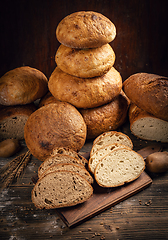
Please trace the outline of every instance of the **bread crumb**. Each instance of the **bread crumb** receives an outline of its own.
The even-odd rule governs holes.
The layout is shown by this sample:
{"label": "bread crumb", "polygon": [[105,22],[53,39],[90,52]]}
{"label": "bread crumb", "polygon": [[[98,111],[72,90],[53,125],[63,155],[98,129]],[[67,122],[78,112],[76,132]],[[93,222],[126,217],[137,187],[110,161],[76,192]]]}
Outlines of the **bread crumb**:
{"label": "bread crumb", "polygon": [[88,231],[91,231],[92,229],[93,228],[88,228]]}
{"label": "bread crumb", "polygon": [[119,230],[119,227],[116,227],[116,230]]}

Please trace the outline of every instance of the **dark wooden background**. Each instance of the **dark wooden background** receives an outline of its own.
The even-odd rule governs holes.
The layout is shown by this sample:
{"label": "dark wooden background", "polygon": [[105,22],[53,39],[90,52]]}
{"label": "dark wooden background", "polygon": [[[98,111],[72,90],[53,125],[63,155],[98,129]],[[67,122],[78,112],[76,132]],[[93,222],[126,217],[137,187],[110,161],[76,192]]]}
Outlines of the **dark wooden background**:
{"label": "dark wooden background", "polygon": [[14,68],[26,65],[42,70],[48,78],[55,67],[54,57],[59,44],[55,35],[56,28],[61,19],[70,14],[76,11],[89,10],[100,12],[111,20],[115,24],[117,31],[117,35],[115,39],[111,44],[116,54],[116,58],[115,67],[121,74],[124,80],[134,73],[143,71],[168,76],[168,5],[166,0],[78,0],[8,0],[0,2],[0,77],[6,72]]}

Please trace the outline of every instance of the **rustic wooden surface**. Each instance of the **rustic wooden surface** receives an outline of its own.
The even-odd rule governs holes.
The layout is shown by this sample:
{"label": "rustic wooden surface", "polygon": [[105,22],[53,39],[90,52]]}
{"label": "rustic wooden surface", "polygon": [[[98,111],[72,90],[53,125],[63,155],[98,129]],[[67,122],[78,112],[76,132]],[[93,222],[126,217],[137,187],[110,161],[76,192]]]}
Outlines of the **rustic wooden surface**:
{"label": "rustic wooden surface", "polygon": [[[36,175],[38,167],[41,163],[33,157],[22,176],[17,183],[13,184],[10,188],[3,191],[0,196],[0,209],[1,213],[0,220],[0,239],[4,240],[9,239],[27,239],[60,239],[64,240],[73,239],[110,239],[108,240],[115,239],[156,239],[168,239],[168,172],[163,174],[149,174],[153,181],[151,185],[142,191],[108,209],[75,227],[71,228],[67,227],[66,225],[57,214],[55,210],[40,210],[35,208],[31,201],[31,191],[33,187],[32,176]],[[129,135],[134,143],[134,149],[137,150],[152,144],[150,142],[139,140],[130,133],[128,123],[126,123],[119,130]],[[92,141],[87,141],[81,152],[81,153],[89,151],[92,145]],[[0,159],[1,166],[3,166],[8,160]],[[163,144],[162,146],[164,150],[168,150],[167,144]]]}

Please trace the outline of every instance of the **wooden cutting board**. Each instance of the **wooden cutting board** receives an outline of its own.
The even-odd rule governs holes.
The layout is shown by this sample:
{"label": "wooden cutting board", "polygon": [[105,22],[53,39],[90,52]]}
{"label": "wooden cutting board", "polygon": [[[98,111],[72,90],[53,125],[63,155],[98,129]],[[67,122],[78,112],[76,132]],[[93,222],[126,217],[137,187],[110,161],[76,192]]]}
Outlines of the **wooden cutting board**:
{"label": "wooden cutting board", "polygon": [[[146,172],[143,172],[140,177],[136,180],[130,183],[120,187],[114,188],[105,188],[99,187],[95,182],[93,186],[94,190],[93,196],[87,201],[81,204],[76,206],[59,209],[56,210],[57,214],[61,217],[65,224],[69,227],[73,227],[92,217],[124,200],[128,198],[147,187],[152,183],[152,179],[150,178]],[[161,151],[161,146],[160,144],[156,144],[142,149],[137,152],[142,155],[144,159],[150,154],[154,152]],[[84,157],[89,156],[87,152]]]}

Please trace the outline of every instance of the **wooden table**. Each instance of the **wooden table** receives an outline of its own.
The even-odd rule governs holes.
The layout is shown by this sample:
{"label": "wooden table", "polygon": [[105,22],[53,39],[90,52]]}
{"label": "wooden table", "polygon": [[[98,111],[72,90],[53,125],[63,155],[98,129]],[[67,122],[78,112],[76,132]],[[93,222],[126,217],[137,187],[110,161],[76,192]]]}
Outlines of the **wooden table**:
{"label": "wooden table", "polygon": [[[67,227],[57,214],[55,210],[40,210],[35,208],[31,201],[31,191],[33,187],[32,176],[36,176],[38,167],[42,163],[33,157],[32,158],[21,178],[14,184],[0,194],[0,208],[1,212],[0,223],[0,239],[16,240],[51,239],[96,239],[94,240],[101,239],[135,239],[157,239],[168,239],[168,172],[163,174],[149,174],[153,181],[152,184],[145,189],[123,201],[113,206],[108,209],[75,227],[71,228]],[[134,145],[134,150],[138,150],[151,144],[153,142],[143,141],[138,139],[131,134],[127,123],[119,130],[129,135],[133,141]],[[82,149],[81,153],[90,151],[92,145],[92,141],[86,141],[86,143]],[[0,166],[1,167],[11,159],[1,159]],[[163,144],[163,149],[168,150],[167,144]],[[24,143],[22,151],[26,151],[26,147]]]}

